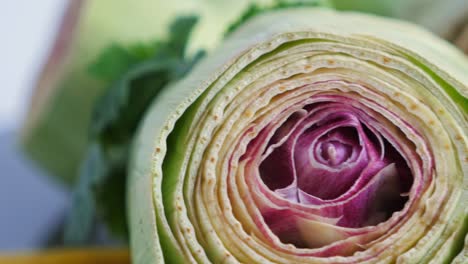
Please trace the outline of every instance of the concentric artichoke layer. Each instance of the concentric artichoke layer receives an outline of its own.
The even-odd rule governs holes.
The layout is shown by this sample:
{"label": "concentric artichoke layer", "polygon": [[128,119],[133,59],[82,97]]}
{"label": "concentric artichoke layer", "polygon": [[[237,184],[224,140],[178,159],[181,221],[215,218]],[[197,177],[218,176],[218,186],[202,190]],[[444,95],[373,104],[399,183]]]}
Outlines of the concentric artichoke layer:
{"label": "concentric artichoke layer", "polygon": [[394,263],[441,263],[453,260],[463,264],[466,259],[468,180],[468,73],[468,63],[461,53],[430,34],[412,25],[365,15],[304,8],[266,14],[252,20],[230,36],[222,46],[199,65],[183,80],[167,88],[155,100],[135,142],[128,190],[132,253],[134,263]]}

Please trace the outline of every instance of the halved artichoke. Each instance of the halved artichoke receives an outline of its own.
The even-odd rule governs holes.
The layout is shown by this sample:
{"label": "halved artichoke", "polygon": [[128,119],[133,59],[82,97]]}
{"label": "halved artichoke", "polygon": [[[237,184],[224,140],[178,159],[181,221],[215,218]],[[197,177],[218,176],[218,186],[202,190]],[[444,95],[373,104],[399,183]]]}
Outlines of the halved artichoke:
{"label": "halved artichoke", "polygon": [[468,63],[461,53],[447,43],[411,24],[356,13],[341,13],[329,10],[303,8],[268,13],[252,19],[229,37],[221,47],[206,58],[184,79],[160,92],[147,114],[134,145],[127,193],[133,263],[450,263],[467,263],[468,197]]}

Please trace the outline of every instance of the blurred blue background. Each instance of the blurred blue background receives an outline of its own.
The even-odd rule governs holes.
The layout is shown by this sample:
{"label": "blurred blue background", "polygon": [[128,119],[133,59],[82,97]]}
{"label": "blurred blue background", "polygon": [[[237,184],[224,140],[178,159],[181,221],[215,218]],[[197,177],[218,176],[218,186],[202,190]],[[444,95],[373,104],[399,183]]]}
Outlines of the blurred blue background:
{"label": "blurred blue background", "polygon": [[48,177],[23,156],[18,146],[19,130],[25,115],[35,79],[48,53],[67,0],[43,0],[39,1],[21,0],[14,1],[3,1],[0,10],[0,82],[1,86],[0,109],[0,252],[7,251],[28,250],[42,246],[49,238],[50,233],[59,225],[67,208],[70,195],[64,187],[51,181]]}

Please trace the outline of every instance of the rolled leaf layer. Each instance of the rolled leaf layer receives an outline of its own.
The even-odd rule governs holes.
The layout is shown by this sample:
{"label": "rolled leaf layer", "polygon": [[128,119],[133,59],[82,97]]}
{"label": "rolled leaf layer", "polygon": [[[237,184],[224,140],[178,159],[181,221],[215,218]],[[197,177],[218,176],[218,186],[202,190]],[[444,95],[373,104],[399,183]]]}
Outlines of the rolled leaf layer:
{"label": "rolled leaf layer", "polygon": [[302,8],[265,14],[251,20],[228,38],[223,45],[204,60],[184,79],[161,92],[148,112],[134,145],[128,190],[132,255],[134,263],[395,263],[442,263],[446,262],[465,263],[467,251],[466,237],[468,226],[468,126],[468,62],[459,51],[425,31],[410,24],[359,14]]}

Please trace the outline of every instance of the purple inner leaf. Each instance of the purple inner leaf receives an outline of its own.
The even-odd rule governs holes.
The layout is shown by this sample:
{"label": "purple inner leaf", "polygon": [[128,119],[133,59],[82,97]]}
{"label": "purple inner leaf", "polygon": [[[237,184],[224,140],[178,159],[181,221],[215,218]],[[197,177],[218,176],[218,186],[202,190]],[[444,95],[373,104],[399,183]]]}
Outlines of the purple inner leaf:
{"label": "purple inner leaf", "polygon": [[318,145],[319,158],[327,164],[327,165],[332,166],[336,166],[341,164],[350,158],[353,151],[353,145],[348,144],[335,140],[328,140],[324,142],[319,144]]}
{"label": "purple inner leaf", "polygon": [[[329,210],[336,212],[331,216],[339,218],[336,227],[356,228],[375,225],[390,218],[393,213],[402,209],[408,200],[404,193],[409,191],[413,183],[413,176],[410,168],[400,152],[368,122],[370,118],[361,111],[342,103],[329,102],[305,106],[300,112],[296,112],[277,128],[266,145],[258,170],[261,180],[276,195],[290,202],[306,205],[328,205]],[[293,210],[282,210],[280,218],[276,217],[279,213],[268,212],[264,219],[274,233],[285,243],[292,243],[299,247],[310,247],[318,241],[308,242],[300,237],[305,235],[299,230],[302,217]],[[260,146],[257,140],[256,149]]]}

